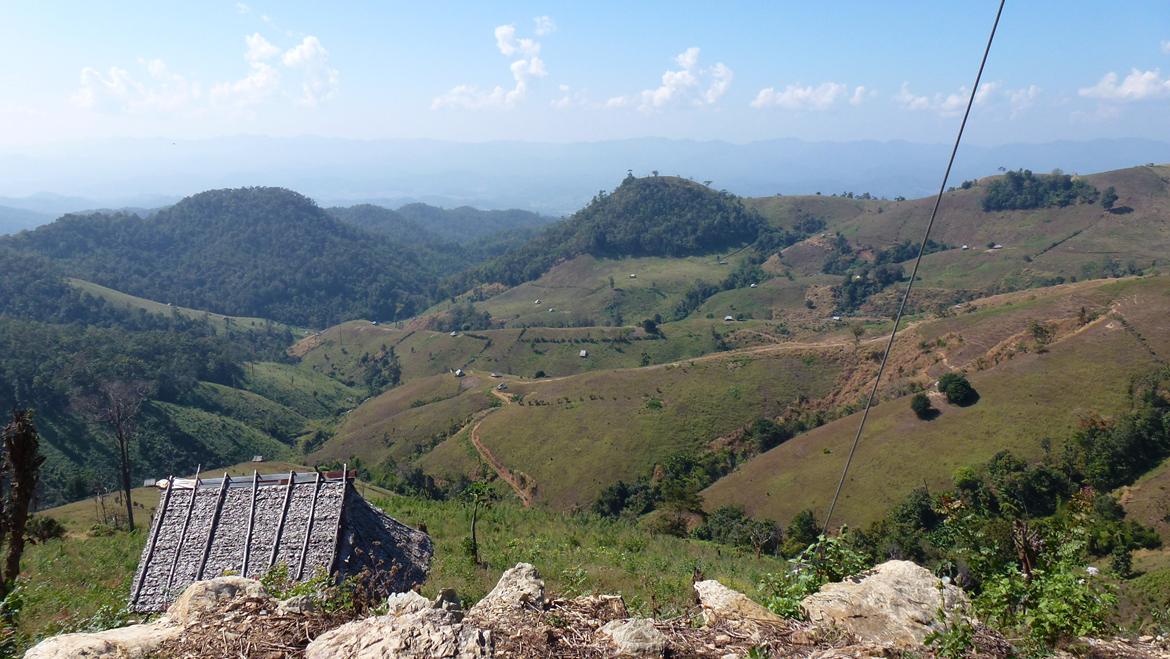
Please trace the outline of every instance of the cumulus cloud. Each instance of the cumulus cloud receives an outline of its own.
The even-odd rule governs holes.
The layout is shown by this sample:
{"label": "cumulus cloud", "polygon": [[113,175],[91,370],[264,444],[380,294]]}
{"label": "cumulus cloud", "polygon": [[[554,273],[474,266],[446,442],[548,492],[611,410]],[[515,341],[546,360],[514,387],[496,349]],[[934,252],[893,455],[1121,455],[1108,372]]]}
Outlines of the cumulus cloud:
{"label": "cumulus cloud", "polygon": [[328,53],[315,36],[305,37],[300,44],[283,51],[259,33],[244,36],[243,58],[247,65],[247,73],[236,80],[221,81],[208,85],[206,93],[200,83],[170,70],[161,59],[140,59],[139,63],[145,74],[135,73],[114,65],[103,72],[90,66],[81,70],[79,87],[70,99],[79,107],[101,111],[156,112],[195,111],[252,107],[278,97],[286,80],[300,86],[299,103],[311,106],[330,98],[338,88],[339,72],[329,65]]}
{"label": "cumulus cloud", "polygon": [[778,91],[771,87],[761,89],[751,103],[751,107],[759,109],[771,107],[793,110],[824,110],[833,107],[839,99],[843,98],[848,92],[847,86],[843,84],[834,82],[825,82],[815,86],[788,85],[782,90]]}
{"label": "cumulus cloud", "polygon": [[629,97],[612,97],[603,106],[607,108],[620,108],[636,104],[642,112],[652,112],[677,104],[688,104],[694,106],[713,105],[727,92],[734,78],[734,71],[720,61],[707,68],[699,67],[700,47],[690,47],[672,58],[678,68],[665,71],[661,77],[661,83],[657,88],[643,90],[639,94]]}
{"label": "cumulus cloud", "polygon": [[81,70],[79,88],[71,98],[73,103],[82,108],[104,111],[120,110],[136,113],[157,111],[172,112],[186,109],[202,96],[201,85],[169,70],[165,62],[159,59],[140,59],[138,63],[145,72],[145,77],[137,77],[125,69],[113,66],[103,73],[91,67],[86,67]]}
{"label": "cumulus cloud", "polygon": [[894,101],[906,109],[914,111],[933,111],[945,116],[949,116],[959,113],[965,106],[970,90],[964,86],[959,88],[958,92],[948,93],[937,93],[932,96],[918,95],[911,91],[908,83],[904,82],[901,86],[899,91],[894,97]]}
{"label": "cumulus cloud", "polygon": [[283,65],[291,69],[299,69],[302,73],[300,102],[305,105],[314,106],[332,97],[336,92],[339,85],[340,72],[330,65],[328,53],[317,37],[309,35],[303,38],[302,42],[296,46],[287,50],[282,56]]}
{"label": "cumulus cloud", "polygon": [[1011,112],[1011,116],[1014,117],[1033,106],[1036,100],[1040,95],[1041,89],[1033,84],[1027,87],[1007,91]]}
{"label": "cumulus cloud", "polygon": [[[446,108],[478,109],[493,108],[504,109],[513,107],[526,97],[532,80],[547,76],[548,72],[543,60],[539,56],[542,44],[534,39],[517,37],[515,25],[498,25],[494,31],[497,49],[504,57],[515,58],[509,66],[513,81],[511,90],[498,85],[488,91],[471,84],[460,84],[432,100],[431,109],[436,110]],[[541,20],[549,17],[539,17],[536,21],[539,30]]]}
{"label": "cumulus cloud", "polygon": [[861,105],[863,102],[877,94],[876,90],[871,90],[864,86],[856,86],[848,104],[855,106]]}
{"label": "cumulus cloud", "polygon": [[1114,72],[1110,72],[1101,78],[1095,86],[1078,89],[1079,96],[1112,101],[1139,101],[1170,96],[1170,78],[1163,78],[1158,69],[1143,71],[1134,68],[1123,80]]}
{"label": "cumulus cloud", "polygon": [[554,20],[548,16],[540,16],[535,18],[534,19],[534,33],[538,36],[545,36],[556,31],[557,26]]}
{"label": "cumulus cloud", "polygon": [[560,110],[587,106],[589,103],[587,95],[583,91],[572,89],[569,85],[561,84],[558,88],[560,96],[550,102],[550,107]]}
{"label": "cumulus cloud", "polygon": [[263,36],[257,33],[245,37],[246,48],[245,59],[250,62],[254,62],[267,60],[281,53],[280,49],[269,42]]}

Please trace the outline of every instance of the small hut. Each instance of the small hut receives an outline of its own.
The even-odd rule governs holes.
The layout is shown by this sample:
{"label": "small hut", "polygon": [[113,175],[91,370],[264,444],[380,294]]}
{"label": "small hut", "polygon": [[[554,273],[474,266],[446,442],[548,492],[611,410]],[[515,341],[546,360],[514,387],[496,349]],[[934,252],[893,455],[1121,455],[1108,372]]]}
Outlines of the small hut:
{"label": "small hut", "polygon": [[139,612],[164,611],[190,583],[231,573],[256,579],[278,564],[284,564],[291,579],[303,582],[323,570],[337,579],[367,572],[371,587],[383,594],[408,590],[426,579],[434,549],[428,534],[402,525],[365,501],[353,487],[354,472],[336,471],[259,475],[255,471],[251,477],[200,479],[168,479],[158,482],[163,493],[130,592],[129,609]]}

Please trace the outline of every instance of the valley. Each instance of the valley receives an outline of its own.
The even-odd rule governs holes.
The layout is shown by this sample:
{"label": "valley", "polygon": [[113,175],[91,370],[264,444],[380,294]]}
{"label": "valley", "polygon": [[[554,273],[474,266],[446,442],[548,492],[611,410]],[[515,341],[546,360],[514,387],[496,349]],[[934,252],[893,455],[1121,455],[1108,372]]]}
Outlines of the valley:
{"label": "valley", "polygon": [[[891,316],[931,200],[881,200],[818,195],[739,199],[675,177],[628,178],[574,217],[547,225],[523,215],[523,232],[496,243],[491,232],[460,244],[457,232],[415,231],[428,217],[369,207],[322,210],[290,193],[261,189],[204,193],[154,217],[70,217],[18,238],[0,240],[16,274],[0,322],[0,337],[55,364],[7,360],[5,382],[37,382],[5,390],[5,401],[36,403],[45,454],[42,505],[78,538],[119,521],[110,433],[78,402],[104,379],[145,383],[132,461],[135,484],[173,474],[250,468],[251,456],[262,456],[264,468],[351,466],[388,509],[428,504],[426,519],[455,505],[471,483],[484,483],[515,520],[615,518],[627,534],[691,535],[729,509],[783,528],[825,514],[890,332]],[[902,325],[833,525],[876,530],[916,492],[946,492],[962,470],[991,463],[1008,453],[1026,464],[1053,464],[1085,426],[1135,411],[1135,383],[1167,368],[1170,355],[1170,277],[1162,260],[1170,247],[1170,167],[1143,167],[1083,177],[1094,186],[1115,188],[1125,213],[1088,203],[990,212],[980,207],[996,177],[971,182],[945,195],[942,219]],[[266,238],[238,237],[260,251],[255,268],[227,250],[209,262],[206,251],[174,252],[201,231],[221,232],[248,218],[268,218],[267,198],[293,209],[308,244],[317,231],[364,244],[359,258],[267,251]],[[1116,492],[1122,507],[1167,540],[1163,462]],[[935,386],[948,373],[964,373],[978,395],[974,403],[950,404]],[[172,259],[196,287],[147,281],[144,274]],[[213,221],[183,227],[186,237],[163,238],[170,217],[199,218],[205,212]],[[99,240],[104,231],[123,236],[94,250],[61,247],[68,240]],[[135,508],[147,519],[158,492],[135,490]],[[910,400],[924,392],[934,408],[929,420],[915,417]],[[266,289],[220,299],[218,291],[262,280]],[[666,218],[684,217],[689,231],[650,231]],[[135,267],[126,250],[152,250],[161,250]],[[1144,565],[1160,566],[1160,550],[1139,556]],[[46,331],[61,337],[39,344],[28,338]],[[584,579],[606,583],[600,564]],[[712,250],[708,232],[729,235]]]}

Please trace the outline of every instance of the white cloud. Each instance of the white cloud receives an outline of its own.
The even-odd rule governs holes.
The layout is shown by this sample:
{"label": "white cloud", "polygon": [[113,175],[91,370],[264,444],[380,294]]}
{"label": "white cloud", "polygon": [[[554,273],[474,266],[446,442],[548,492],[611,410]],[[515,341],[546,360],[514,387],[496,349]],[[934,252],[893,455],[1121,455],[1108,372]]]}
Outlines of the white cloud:
{"label": "white cloud", "polygon": [[235,81],[217,83],[211,87],[210,93],[213,106],[222,107],[246,107],[258,105],[271,97],[280,89],[280,73],[275,67],[263,62],[252,62],[247,76]]}
{"label": "white cloud", "polygon": [[164,62],[158,59],[146,60],[139,59],[139,64],[147,73],[144,81],[135,78],[129,71],[116,66],[110,67],[105,74],[91,67],[83,68],[80,75],[80,86],[71,98],[73,103],[82,108],[103,111],[121,110],[136,113],[159,111],[172,112],[187,109],[203,95],[199,84],[169,70]]}
{"label": "white cloud", "polygon": [[495,35],[497,46],[502,55],[509,57],[516,54],[527,57],[538,55],[540,51],[540,44],[532,39],[526,38],[516,39],[516,29],[514,25],[500,25],[495,30]]}
{"label": "white cloud", "polygon": [[988,102],[996,93],[1000,91],[1003,86],[1001,82],[995,81],[981,84],[976,92],[974,100],[975,104],[980,105]]}
{"label": "white cloud", "polygon": [[310,106],[314,106],[333,97],[338,88],[340,75],[338,70],[330,66],[328,53],[317,37],[311,35],[303,38],[300,44],[287,50],[282,56],[282,62],[286,67],[301,70],[302,74],[300,103]]}
{"label": "white cloud", "polygon": [[543,60],[539,56],[541,43],[531,38],[517,38],[515,25],[502,25],[495,28],[494,33],[498,50],[506,57],[518,57],[509,66],[513,81],[512,89],[507,89],[498,85],[488,91],[471,84],[460,84],[432,100],[431,109],[436,110],[446,108],[480,109],[491,108],[512,108],[526,97],[532,79],[546,77],[548,73]]}
{"label": "white cloud", "polygon": [[256,62],[270,59],[281,53],[280,49],[269,42],[263,36],[258,33],[253,33],[252,35],[244,37],[247,48],[245,55],[245,59],[250,62]]}
{"label": "white cloud", "polygon": [[721,62],[720,62],[706,70],[712,81],[704,94],[704,100],[709,104],[713,104],[726,93],[734,77],[733,71]]}
{"label": "white cloud", "polygon": [[[910,91],[908,83],[904,82],[901,86],[899,91],[894,97],[894,101],[906,109],[914,111],[933,111],[945,116],[952,116],[959,113],[965,106],[970,91],[964,86],[957,91],[949,94],[937,93],[932,96],[917,95]],[[987,93],[993,91],[989,89]]]}
{"label": "white cloud", "polygon": [[[135,113],[149,112],[204,111],[211,109],[230,109],[255,106],[278,96],[286,79],[292,84],[299,84],[299,103],[314,106],[336,94],[340,73],[329,64],[328,52],[316,36],[306,36],[298,45],[283,51],[259,33],[244,36],[244,58],[248,71],[242,78],[208,84],[206,95],[202,84],[170,70],[160,59],[138,60],[146,75],[135,75],[123,67],[113,66],[104,72],[92,67],[82,68],[79,87],[70,99],[78,107],[96,110],[117,110]],[[242,11],[251,9],[241,3]]]}
{"label": "white cloud", "polygon": [[1033,106],[1036,100],[1040,95],[1041,91],[1038,86],[1032,84],[1025,88],[1010,90],[1007,91],[1011,112],[1013,118]]}
{"label": "white cloud", "polygon": [[875,90],[860,85],[855,87],[853,92],[849,100],[849,105],[858,106],[868,100],[877,96],[878,92]]}
{"label": "white cloud", "polygon": [[578,107],[584,107],[589,104],[587,96],[583,91],[577,90],[573,90],[569,85],[561,84],[557,87],[561,95],[550,102],[550,107],[563,110]]}
{"label": "white cloud", "polygon": [[735,73],[721,61],[705,69],[699,69],[700,47],[691,47],[672,58],[679,69],[665,71],[662,75],[660,85],[653,89],[648,89],[631,98],[615,97],[608,100],[604,106],[608,108],[624,107],[636,101],[639,109],[644,112],[659,110],[671,105],[684,102],[693,105],[713,105],[728,91]]}
{"label": "white cloud", "polygon": [[846,85],[834,82],[825,82],[815,86],[788,85],[780,92],[771,87],[761,89],[751,103],[751,107],[759,109],[771,107],[776,107],[792,110],[824,110],[833,107],[837,101],[848,93],[848,89]]}
{"label": "white cloud", "polygon": [[545,36],[554,32],[557,30],[557,26],[554,20],[550,17],[546,15],[534,18],[534,31],[537,36]]}
{"label": "white cloud", "polygon": [[1146,71],[1141,71],[1135,68],[1123,79],[1119,80],[1118,74],[1109,71],[1095,86],[1078,89],[1080,96],[1113,101],[1137,101],[1170,96],[1170,79],[1162,77],[1158,69]]}

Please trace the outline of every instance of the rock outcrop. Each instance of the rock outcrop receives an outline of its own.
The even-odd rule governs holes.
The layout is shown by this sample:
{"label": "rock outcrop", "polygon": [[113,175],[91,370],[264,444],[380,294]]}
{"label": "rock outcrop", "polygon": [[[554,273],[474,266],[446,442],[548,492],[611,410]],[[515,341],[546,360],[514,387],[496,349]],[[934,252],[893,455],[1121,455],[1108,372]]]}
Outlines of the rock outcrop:
{"label": "rock outcrop", "polygon": [[948,620],[958,616],[970,616],[970,603],[963,591],[956,586],[943,584],[928,570],[909,561],[889,561],[870,570],[848,578],[841,582],[828,584],[802,601],[801,605],[809,620],[816,625],[840,629],[863,641],[885,647],[898,648],[921,647],[930,632],[941,628],[938,614],[940,607],[946,611]]}
{"label": "rock outcrop", "polygon": [[305,659],[332,659],[336,657],[359,659],[471,659],[493,656],[491,633],[463,621],[463,613],[442,595],[433,602],[413,592],[390,596],[387,614],[349,622],[320,636],[305,648]]}
{"label": "rock outcrop", "polygon": [[197,582],[188,587],[168,609],[165,615],[156,621],[93,633],[77,633],[60,635],[44,640],[25,654],[26,659],[64,659],[76,657],[86,657],[96,659],[119,659],[145,657],[157,652],[161,646],[181,637],[188,628],[199,624],[208,619],[218,619],[248,603],[273,610],[279,603],[267,594],[259,581],[237,577],[221,577],[216,579]]}
{"label": "rock outcrop", "polygon": [[[685,615],[662,619],[631,616],[620,595],[589,595],[566,599],[548,597],[536,567],[522,563],[504,572],[494,590],[465,613],[455,592],[447,588],[432,600],[412,591],[391,595],[385,602],[385,613],[356,619],[352,613],[337,612],[312,596],[276,600],[256,581],[232,576],[192,584],[158,621],[92,634],[68,634],[45,640],[25,654],[28,659],[185,657],[283,657],[379,659],[394,657],[451,659],[576,657],[696,657],[714,659],[745,656],[754,649],[767,656],[817,659],[912,655],[935,656],[922,642],[935,624],[940,605],[957,616],[967,611],[969,604],[959,588],[942,586],[930,572],[909,562],[893,561],[839,583],[827,585],[802,603],[811,621],[781,619],[743,594],[710,579],[693,585],[700,605]],[[1093,656],[1141,659],[1166,656],[1167,640],[1153,637],[1134,641],[1081,639]],[[1009,657],[1016,651],[1000,636],[976,624],[975,657]]]}

